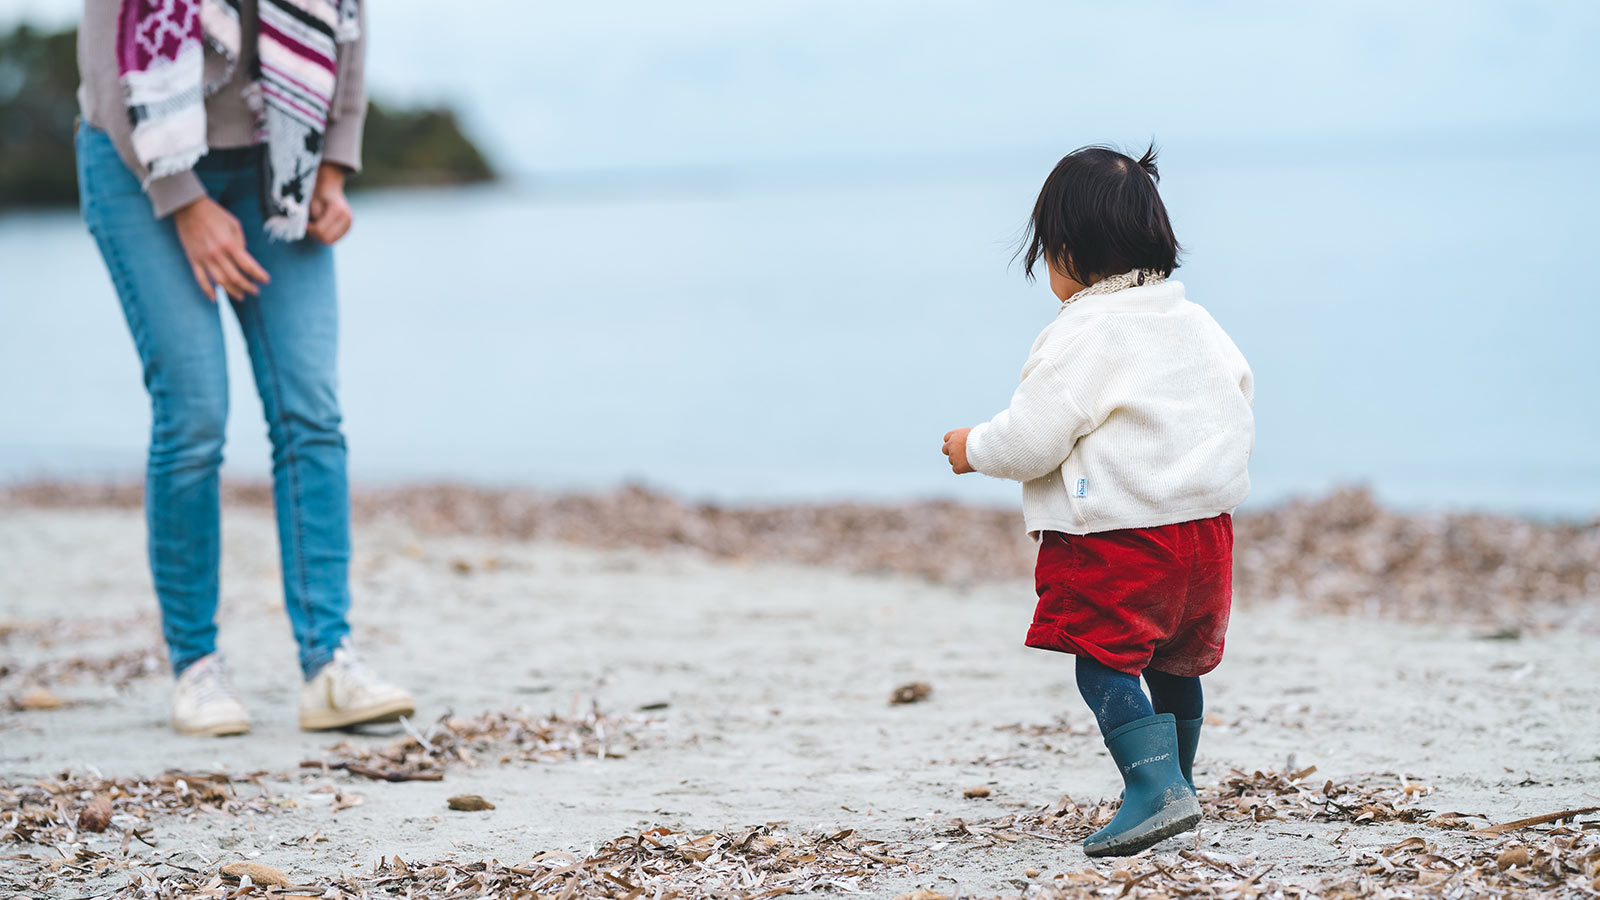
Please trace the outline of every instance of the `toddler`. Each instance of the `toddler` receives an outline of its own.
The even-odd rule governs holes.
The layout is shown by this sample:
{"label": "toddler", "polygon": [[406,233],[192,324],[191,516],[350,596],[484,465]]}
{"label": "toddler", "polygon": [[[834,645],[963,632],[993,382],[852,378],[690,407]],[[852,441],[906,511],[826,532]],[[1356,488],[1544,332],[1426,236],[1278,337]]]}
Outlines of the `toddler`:
{"label": "toddler", "polygon": [[1254,444],[1252,372],[1238,348],[1204,309],[1186,299],[1183,284],[1170,280],[1180,249],[1157,189],[1158,173],[1153,144],[1139,160],[1098,145],[1076,150],[1057,163],[1038,196],[1021,250],[1028,278],[1042,260],[1061,310],[1035,340],[1010,406],[987,423],[946,433],[943,449],[955,474],[975,472],[1022,482],[1026,529],[1040,543],[1036,571],[1037,607],[1026,645],[1077,655],[1076,678],[1124,780],[1123,802],[1112,822],[1084,843],[1088,856],[1130,855],[1198,825],[1202,814],[1193,786],[1192,767],[1203,719],[1200,677],[1216,667],[1222,656],[1231,602],[1232,511],[1249,493],[1248,463]]}

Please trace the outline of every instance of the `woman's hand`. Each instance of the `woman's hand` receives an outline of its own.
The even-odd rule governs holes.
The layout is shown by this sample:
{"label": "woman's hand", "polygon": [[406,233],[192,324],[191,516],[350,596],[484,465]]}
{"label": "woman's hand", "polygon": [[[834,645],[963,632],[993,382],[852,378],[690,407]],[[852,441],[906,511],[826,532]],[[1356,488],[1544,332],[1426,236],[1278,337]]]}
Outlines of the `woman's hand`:
{"label": "woman's hand", "polygon": [[972,428],[960,428],[948,432],[944,435],[942,451],[948,458],[953,472],[957,475],[971,473],[975,471],[968,462],[966,451],[967,438]]}
{"label": "woman's hand", "polygon": [[348,232],[353,222],[352,213],[344,193],[345,169],[335,164],[324,163],[320,165],[310,204],[307,235],[329,245],[333,244]]}
{"label": "woman's hand", "polygon": [[202,197],[173,213],[179,238],[190,263],[194,277],[205,295],[214,301],[216,297],[216,288],[219,284],[235,301],[259,294],[259,285],[270,281],[268,274],[247,251],[243,231],[236,217],[209,197]]}

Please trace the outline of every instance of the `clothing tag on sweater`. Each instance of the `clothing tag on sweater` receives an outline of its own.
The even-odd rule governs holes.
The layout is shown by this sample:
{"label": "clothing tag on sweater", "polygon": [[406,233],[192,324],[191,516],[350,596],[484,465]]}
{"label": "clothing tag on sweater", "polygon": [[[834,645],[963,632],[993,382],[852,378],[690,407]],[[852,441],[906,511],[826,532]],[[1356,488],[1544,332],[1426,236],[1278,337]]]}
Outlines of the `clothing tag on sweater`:
{"label": "clothing tag on sweater", "polygon": [[1087,496],[1087,487],[1088,483],[1087,478],[1078,478],[1075,484],[1073,492],[1073,496],[1082,498]]}

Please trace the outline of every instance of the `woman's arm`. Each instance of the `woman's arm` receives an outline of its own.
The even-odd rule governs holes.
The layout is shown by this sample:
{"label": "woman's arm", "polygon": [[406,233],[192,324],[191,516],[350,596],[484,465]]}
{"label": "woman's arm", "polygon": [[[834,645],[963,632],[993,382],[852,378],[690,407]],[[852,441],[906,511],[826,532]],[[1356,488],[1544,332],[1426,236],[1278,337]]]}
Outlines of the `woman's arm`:
{"label": "woman's arm", "polygon": [[127,114],[124,88],[119,80],[116,51],[116,36],[120,3],[115,0],[87,0],[78,34],[78,53],[81,84],[80,99],[85,119],[107,133],[124,163],[145,187],[156,218],[164,218],[204,196],[205,191],[198,177],[191,170],[149,181],[149,170],[138,161],[132,145],[132,126]]}
{"label": "woman's arm", "polygon": [[366,2],[358,6],[360,35],[353,41],[340,45],[335,93],[325,134],[323,159],[313,191],[307,235],[330,245],[344,236],[353,224],[353,215],[344,193],[345,176],[360,170],[363,131],[367,105],[364,77],[365,54],[367,38]]}
{"label": "woman's arm", "polygon": [[155,219],[171,218],[198,286],[207,297],[214,299],[219,284],[235,300],[257,293],[257,285],[268,280],[267,273],[247,252],[241,226],[232,214],[208,197],[200,179],[191,169],[150,181],[148,168],[141,164],[132,147],[132,125],[127,114],[125,92],[117,72],[116,37],[120,4],[115,0],[87,0],[79,32],[80,101],[85,118],[108,134],[124,165],[143,183]]}
{"label": "woman's arm", "polygon": [[359,172],[361,167],[362,138],[367,106],[364,72],[367,39],[366,3],[360,3],[358,9],[360,35],[354,40],[340,45],[335,92],[329,111],[329,122],[325,132],[323,162],[336,164],[349,173]]}

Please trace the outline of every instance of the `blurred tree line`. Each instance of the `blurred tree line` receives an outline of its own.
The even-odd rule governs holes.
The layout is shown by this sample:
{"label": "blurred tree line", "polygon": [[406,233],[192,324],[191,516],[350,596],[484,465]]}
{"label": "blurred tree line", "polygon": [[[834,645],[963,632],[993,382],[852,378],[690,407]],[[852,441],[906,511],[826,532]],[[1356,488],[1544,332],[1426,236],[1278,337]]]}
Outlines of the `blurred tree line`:
{"label": "blurred tree line", "polygon": [[[73,130],[78,111],[77,99],[76,30],[43,33],[21,24],[0,39],[0,209],[16,206],[73,205],[77,202]],[[366,119],[362,173],[350,182],[352,189],[400,185],[447,184],[492,180],[494,172],[447,108],[395,109],[372,102]]]}

